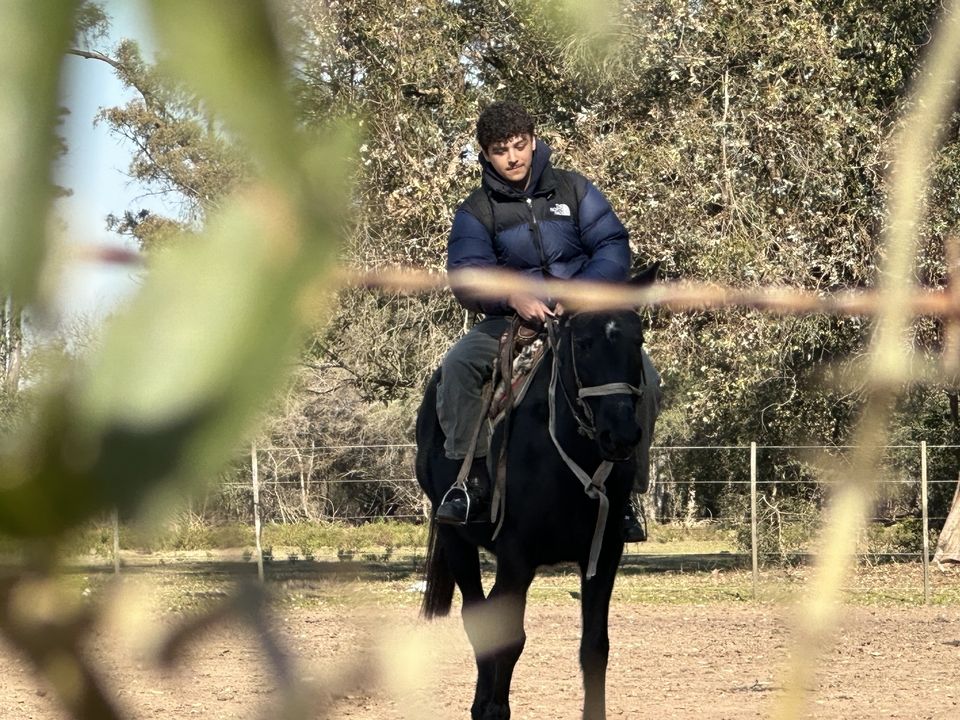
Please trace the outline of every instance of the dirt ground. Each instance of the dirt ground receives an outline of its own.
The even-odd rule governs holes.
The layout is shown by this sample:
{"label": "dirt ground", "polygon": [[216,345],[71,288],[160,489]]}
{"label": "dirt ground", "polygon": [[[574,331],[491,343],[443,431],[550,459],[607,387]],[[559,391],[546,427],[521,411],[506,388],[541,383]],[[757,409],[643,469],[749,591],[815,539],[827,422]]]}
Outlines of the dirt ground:
{"label": "dirt ground", "polygon": [[[457,616],[427,624],[417,618],[416,594],[406,579],[369,590],[358,603],[281,601],[273,611],[274,628],[296,663],[296,676],[312,686],[317,717],[379,720],[468,718],[474,677],[473,657]],[[781,692],[782,672],[791,650],[791,606],[718,601],[699,604],[653,604],[616,598],[611,611],[611,654],[608,678],[608,716],[612,718],[744,718],[769,717]],[[281,682],[248,626],[224,625],[199,638],[177,671],[161,671],[151,657],[154,640],[190,612],[141,582],[128,585],[121,611],[90,638],[87,649],[115,700],[131,718],[235,718],[274,717],[279,704]],[[816,686],[807,708],[812,718],[960,718],[960,607],[893,606],[843,608],[835,646],[824,649]],[[515,720],[579,719],[581,691],[578,663],[579,604],[570,592],[532,595],[527,615],[527,644],[513,680],[512,707]],[[59,720],[65,717],[48,687],[11,648],[0,644],[0,717],[4,720]],[[187,596],[219,595],[220,591],[190,590]]]}

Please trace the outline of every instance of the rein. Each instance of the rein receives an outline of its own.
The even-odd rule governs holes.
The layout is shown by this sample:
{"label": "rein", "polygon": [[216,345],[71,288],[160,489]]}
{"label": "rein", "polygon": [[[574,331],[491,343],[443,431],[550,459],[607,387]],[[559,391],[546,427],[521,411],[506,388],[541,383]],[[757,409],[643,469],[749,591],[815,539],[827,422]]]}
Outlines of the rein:
{"label": "rein", "polygon": [[549,344],[553,354],[551,377],[548,395],[549,415],[549,434],[560,456],[584,487],[585,495],[599,502],[597,522],[592,540],[586,576],[588,580],[595,575],[609,510],[609,500],[606,494],[605,483],[613,467],[613,461],[603,460],[591,476],[566,453],[556,437],[556,398],[558,381],[562,393],[581,432],[591,439],[595,439],[596,430],[594,416],[584,398],[619,394],[631,394],[639,397],[644,393],[641,389],[628,383],[610,383],[594,386],[583,386],[577,368],[572,335],[570,339],[570,357],[577,390],[576,400],[585,418],[581,416],[571,401],[569,393],[560,376],[560,344],[556,321],[551,319],[547,324]]}

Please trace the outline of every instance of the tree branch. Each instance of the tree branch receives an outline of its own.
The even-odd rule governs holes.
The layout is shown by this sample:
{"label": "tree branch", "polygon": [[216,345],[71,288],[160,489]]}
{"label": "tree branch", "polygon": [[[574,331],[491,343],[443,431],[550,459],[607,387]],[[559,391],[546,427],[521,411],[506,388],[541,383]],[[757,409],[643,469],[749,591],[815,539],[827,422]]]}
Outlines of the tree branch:
{"label": "tree branch", "polygon": [[[82,50],[77,48],[68,48],[66,53],[86,59],[98,60],[107,64],[114,68],[121,75],[120,80],[140,93],[140,94],[148,106],[155,106],[155,100],[145,91],[130,80],[128,67],[119,61],[97,51]],[[164,113],[164,108],[160,107],[159,111]]]}
{"label": "tree branch", "polygon": [[92,59],[101,61],[108,64],[119,71],[124,71],[125,69],[123,65],[118,61],[102,53],[95,51],[87,51],[74,48],[70,48],[65,52],[87,59]]}

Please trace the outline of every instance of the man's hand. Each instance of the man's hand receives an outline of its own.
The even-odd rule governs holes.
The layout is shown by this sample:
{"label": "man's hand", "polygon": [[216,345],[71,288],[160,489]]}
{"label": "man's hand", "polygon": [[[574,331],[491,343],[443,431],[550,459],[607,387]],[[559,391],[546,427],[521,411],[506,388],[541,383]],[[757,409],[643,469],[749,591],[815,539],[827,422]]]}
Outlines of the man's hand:
{"label": "man's hand", "polygon": [[554,317],[554,313],[543,301],[532,295],[527,293],[517,293],[510,295],[507,299],[507,304],[514,309],[521,318],[526,321],[536,320],[542,323],[549,317]]}

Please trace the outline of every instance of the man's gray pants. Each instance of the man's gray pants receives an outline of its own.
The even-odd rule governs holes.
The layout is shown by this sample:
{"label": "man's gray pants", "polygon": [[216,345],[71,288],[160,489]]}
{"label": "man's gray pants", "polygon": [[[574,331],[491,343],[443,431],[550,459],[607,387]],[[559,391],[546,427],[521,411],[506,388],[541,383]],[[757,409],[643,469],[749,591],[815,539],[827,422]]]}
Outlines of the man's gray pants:
{"label": "man's gray pants", "polygon": [[[437,392],[437,409],[439,422],[445,434],[445,455],[451,459],[462,459],[466,456],[477,428],[478,418],[482,410],[482,389],[491,378],[497,357],[500,336],[509,327],[510,317],[489,317],[477,324],[450,348],[442,362],[441,380]],[[660,376],[643,350],[645,382],[637,410],[642,430],[642,437],[637,449],[638,468],[635,483],[636,489],[642,492],[646,490],[649,480],[649,452],[661,403]],[[476,443],[475,457],[486,457],[489,448],[490,426],[485,419]]]}

